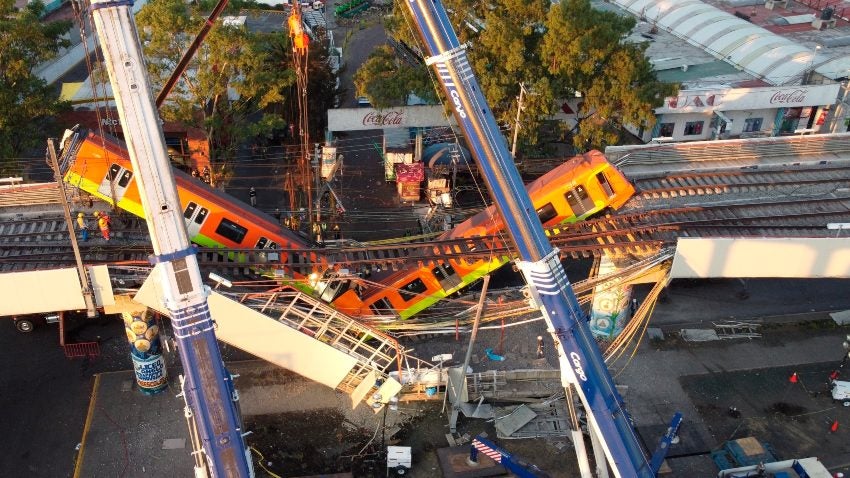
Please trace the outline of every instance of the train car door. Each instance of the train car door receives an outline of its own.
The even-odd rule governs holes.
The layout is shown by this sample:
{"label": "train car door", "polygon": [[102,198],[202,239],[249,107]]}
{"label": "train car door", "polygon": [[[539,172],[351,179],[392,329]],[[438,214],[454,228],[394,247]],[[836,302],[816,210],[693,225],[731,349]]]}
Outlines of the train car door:
{"label": "train car door", "polygon": [[206,208],[200,207],[194,202],[190,201],[187,205],[184,211],[184,218],[189,239],[191,240],[200,234],[200,230],[210,211]]}
{"label": "train car door", "polygon": [[586,214],[595,207],[595,203],[588,193],[584,186],[579,185],[574,189],[569,191],[565,194],[565,198],[576,216],[580,217]]}
{"label": "train car door", "polygon": [[121,166],[113,162],[105,175],[98,188],[98,192],[106,197],[111,198],[116,202],[120,201],[123,197],[132,179],[133,175],[132,171]]}
{"label": "train car door", "polygon": [[461,285],[462,283],[460,276],[454,270],[450,263],[446,262],[438,265],[432,269],[432,272],[437,279],[441,287],[446,291],[453,289]]}
{"label": "train car door", "polygon": [[[255,249],[276,251],[278,249],[278,245],[275,241],[270,241],[267,237],[261,236],[255,246]],[[262,263],[268,261],[276,262],[280,260],[280,254],[277,252],[259,252]]]}

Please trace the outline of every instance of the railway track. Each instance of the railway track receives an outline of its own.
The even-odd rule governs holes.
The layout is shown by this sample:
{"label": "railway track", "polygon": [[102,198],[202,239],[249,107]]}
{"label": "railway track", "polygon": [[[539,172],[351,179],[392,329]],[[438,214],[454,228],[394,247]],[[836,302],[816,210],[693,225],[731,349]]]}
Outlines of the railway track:
{"label": "railway track", "polygon": [[800,188],[816,186],[824,188],[834,185],[838,187],[847,187],[850,183],[850,166],[837,166],[798,169],[718,171],[677,173],[634,179],[635,185],[642,197],[651,199],[736,192],[738,193],[777,190],[781,188]]}
{"label": "railway track", "polygon": [[[553,244],[559,248],[563,257],[586,258],[604,252],[645,257],[673,244],[680,237],[832,237],[825,224],[832,222],[850,222],[850,167],[827,167],[818,169],[747,170],[681,173],[645,177],[635,180],[641,193],[617,214],[554,228],[548,231]],[[505,237],[485,236],[452,241],[410,242],[377,245],[350,243],[323,248],[320,252],[332,266],[359,272],[382,272],[398,270],[413,262],[423,265],[446,259],[474,260],[512,257],[514,248]],[[73,256],[64,222],[61,218],[10,221],[0,225],[0,271],[27,270],[73,264]],[[255,276],[257,269],[272,270],[284,267],[308,273],[322,266],[310,259],[310,250],[248,250],[200,249],[198,257],[203,269],[245,277]],[[134,218],[131,226],[115,228],[115,240],[107,244],[96,238],[80,245],[86,263],[146,264],[150,248],[143,222]],[[682,203],[694,196],[702,196],[698,205]],[[288,259],[286,265],[278,262],[283,253]]]}
{"label": "railway track", "polygon": [[[64,217],[52,217],[22,218],[3,222],[0,226],[0,271],[7,272],[35,270],[75,264],[74,252],[69,239],[69,233]],[[125,218],[120,227],[113,230],[112,240],[108,242],[102,240],[98,231],[91,231],[91,236],[88,242],[78,242],[82,259],[87,265],[142,262],[147,264],[147,257],[151,251],[147,230],[143,222],[134,218]]]}

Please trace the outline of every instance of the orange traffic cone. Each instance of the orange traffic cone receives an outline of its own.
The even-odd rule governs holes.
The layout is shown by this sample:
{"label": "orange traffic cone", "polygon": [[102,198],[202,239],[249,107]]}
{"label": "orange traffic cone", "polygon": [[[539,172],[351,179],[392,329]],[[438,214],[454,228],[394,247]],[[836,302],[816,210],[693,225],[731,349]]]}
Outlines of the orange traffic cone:
{"label": "orange traffic cone", "polygon": [[798,376],[797,372],[793,372],[791,376],[789,378],[789,382],[792,383],[797,383],[798,381]]}
{"label": "orange traffic cone", "polygon": [[832,424],[830,428],[830,432],[834,433],[838,431],[839,427],[839,422],[836,418]]}

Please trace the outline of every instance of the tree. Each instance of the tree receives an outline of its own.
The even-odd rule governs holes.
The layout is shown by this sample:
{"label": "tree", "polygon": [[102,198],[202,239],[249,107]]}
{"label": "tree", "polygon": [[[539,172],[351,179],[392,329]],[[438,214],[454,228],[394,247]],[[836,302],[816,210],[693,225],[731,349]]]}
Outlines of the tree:
{"label": "tree", "polygon": [[357,94],[368,98],[373,106],[379,109],[399,105],[404,105],[409,93],[413,93],[427,101],[436,101],[436,95],[434,89],[429,80],[427,69],[424,64],[411,65],[403,62],[396,55],[392,47],[388,45],[383,45],[376,48],[354,75],[353,79]]}
{"label": "tree", "polygon": [[[580,150],[603,147],[614,142],[622,126],[651,127],[655,120],[652,109],[677,90],[677,86],[659,82],[644,54],[645,46],[623,41],[635,24],[632,18],[593,9],[589,0],[563,0],[559,3],[540,0],[492,0],[484,3],[467,0],[445,0],[447,10],[461,42],[471,44],[468,55],[484,94],[498,122],[514,128],[521,82],[526,90],[521,111],[520,146],[533,146],[539,143],[540,126],[556,112],[556,100],[581,97],[576,125],[571,132],[573,144]],[[396,19],[387,23],[392,35],[401,38],[409,38],[407,26],[413,21]],[[406,9],[397,9],[394,16],[409,15]],[[371,72],[368,78],[380,78],[380,72]]]}
{"label": "tree", "polygon": [[68,107],[67,103],[59,100],[57,92],[32,72],[35,67],[55,56],[60,48],[68,46],[69,42],[61,37],[70,29],[71,23],[66,21],[44,23],[39,19],[45,10],[42,2],[31,3],[20,10],[16,10],[14,0],[0,0],[0,175],[17,175],[23,173],[23,166],[19,159],[24,153],[43,144],[52,124],[52,118]]}
{"label": "tree", "polygon": [[[222,170],[235,155],[237,148],[248,138],[265,134],[285,126],[285,120],[273,111],[273,106],[285,100],[284,92],[294,83],[295,77],[290,67],[274,61],[269,43],[283,33],[253,33],[241,26],[227,26],[218,22],[197,52],[190,67],[177,84],[160,111],[164,119],[183,123],[204,130],[210,145],[210,160]],[[152,0],[137,14],[137,22],[154,88],[158,90],[171,73],[186,48],[205,20],[205,5],[187,5],[183,0]]]}
{"label": "tree", "polygon": [[573,143],[579,148],[600,147],[616,142],[618,129],[626,124],[650,127],[656,122],[652,109],[679,89],[676,85],[659,82],[645,55],[646,45],[627,43],[623,40],[636,24],[633,18],[593,9],[588,0],[565,0],[551,8],[546,24],[547,33],[541,48],[541,56],[546,62],[548,70],[558,81],[556,91],[561,98],[580,95],[583,100],[579,105]]}

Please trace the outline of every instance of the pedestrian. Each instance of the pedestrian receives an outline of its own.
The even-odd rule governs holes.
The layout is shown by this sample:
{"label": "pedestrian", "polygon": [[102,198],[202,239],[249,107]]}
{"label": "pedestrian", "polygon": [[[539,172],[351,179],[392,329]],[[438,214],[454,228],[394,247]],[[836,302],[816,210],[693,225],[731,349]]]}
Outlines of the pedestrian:
{"label": "pedestrian", "polygon": [[338,223],[334,223],[332,230],[334,234],[334,238],[337,240],[341,240],[341,234],[340,227]]}
{"label": "pedestrian", "polygon": [[279,224],[281,220],[281,212],[279,208],[276,208],[274,212],[274,216],[276,219]]}
{"label": "pedestrian", "polygon": [[254,187],[252,186],[249,191],[250,204],[252,207],[256,207],[257,203],[256,196],[256,191]]}
{"label": "pedestrian", "polygon": [[97,222],[102,235],[105,240],[108,241],[110,240],[110,224],[111,220],[109,216],[105,213],[97,211],[94,214],[97,219]]}
{"label": "pedestrian", "polygon": [[544,352],[544,344],[543,337],[538,335],[537,340],[537,350],[536,354],[538,359],[544,358],[545,357]]}
{"label": "pedestrian", "polygon": [[88,229],[88,225],[83,212],[79,212],[77,218],[77,223],[79,228],[81,232],[81,238],[83,242],[87,242],[89,234]]}

